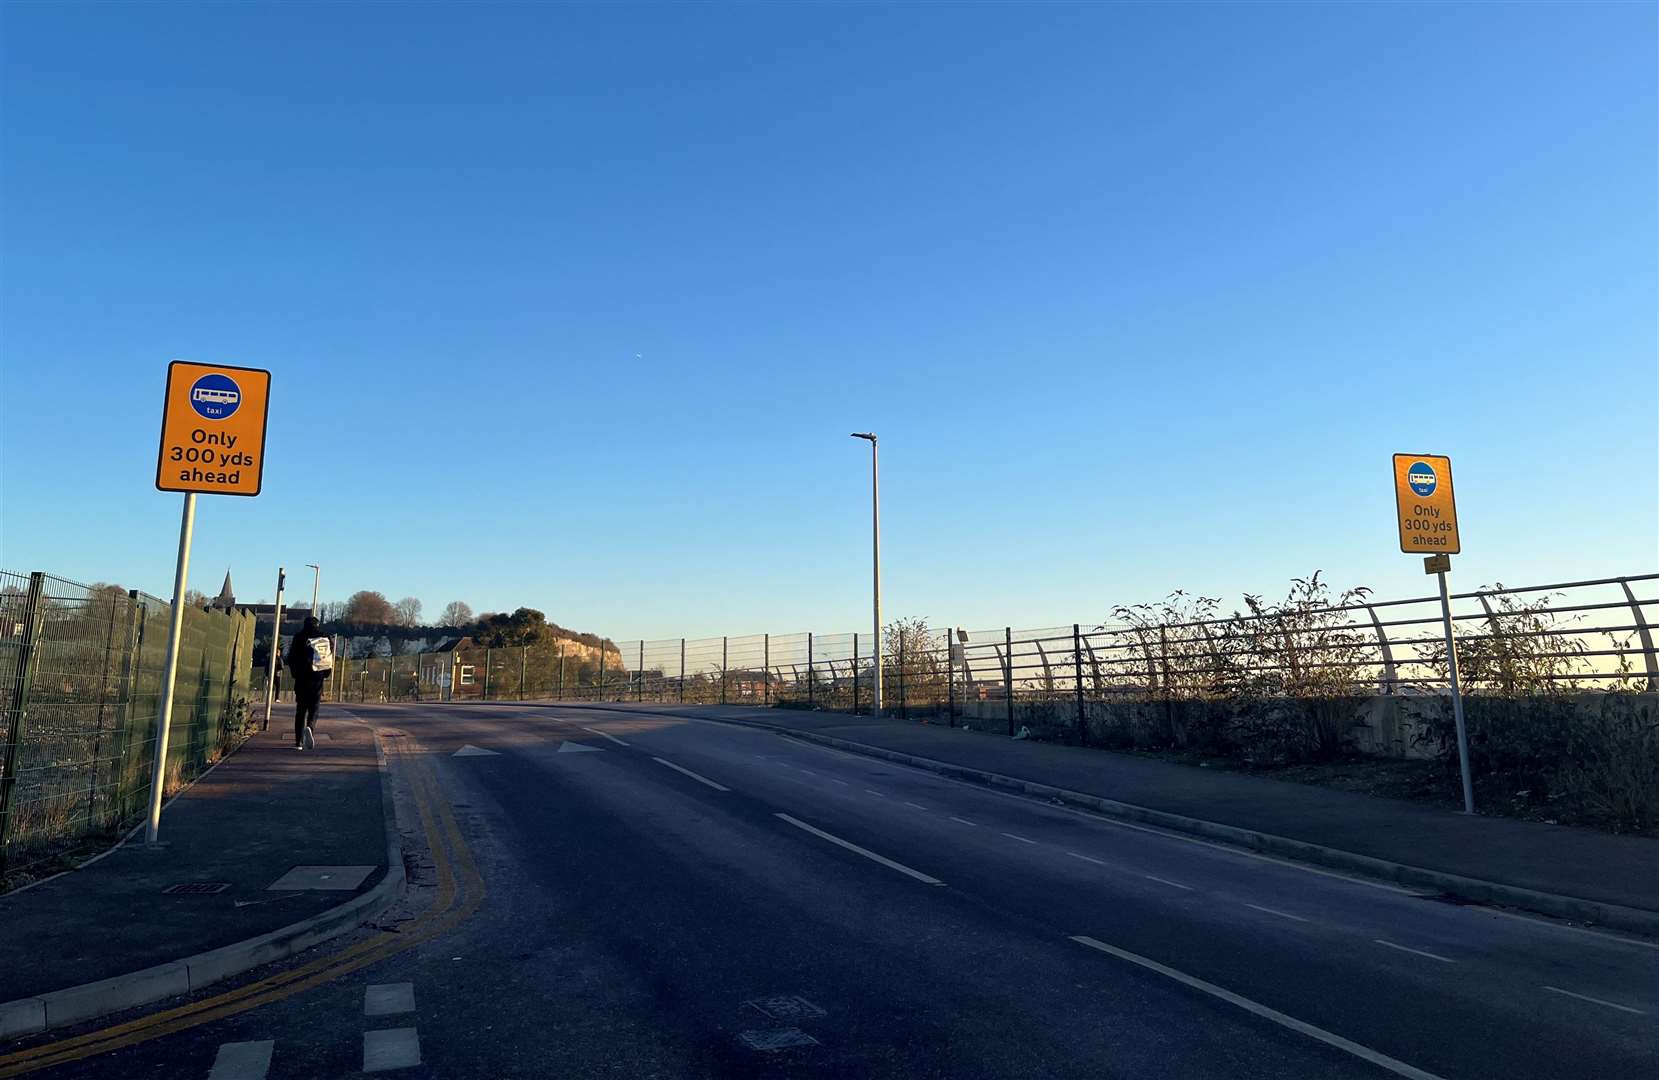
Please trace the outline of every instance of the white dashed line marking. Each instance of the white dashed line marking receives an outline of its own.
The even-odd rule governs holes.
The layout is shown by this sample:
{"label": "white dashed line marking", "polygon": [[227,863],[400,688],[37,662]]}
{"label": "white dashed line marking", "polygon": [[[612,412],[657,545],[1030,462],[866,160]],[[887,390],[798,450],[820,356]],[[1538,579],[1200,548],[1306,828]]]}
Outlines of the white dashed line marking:
{"label": "white dashed line marking", "polygon": [[219,1046],[208,1080],[264,1080],[268,1073],[274,1048],[274,1040],[225,1043]]}
{"label": "white dashed line marking", "polygon": [[812,770],[797,766],[796,767],[799,771],[807,775],[814,776],[819,775]]}
{"label": "white dashed line marking", "polygon": [[1383,939],[1373,939],[1376,943],[1399,951],[1424,957],[1449,964],[1457,962],[1452,959],[1430,952],[1396,944]]}
{"label": "white dashed line marking", "polygon": [[1102,860],[1076,852],[1066,850],[1065,854],[1074,858],[1102,866],[1108,866],[1109,864]]}
{"label": "white dashed line marking", "polygon": [[830,777],[831,781],[842,786],[851,786],[847,781],[836,778]]}
{"label": "white dashed line marking", "polygon": [[977,826],[977,823],[967,819],[956,816],[951,816],[950,820],[969,826]]}
{"label": "white dashed line marking", "polygon": [[789,815],[781,812],[774,815],[780,819],[796,827],[830,842],[924,883],[932,885],[943,885],[942,881],[819,829]]}
{"label": "white dashed line marking", "polygon": [[1636,1015],[1647,1015],[1644,1011],[1636,1008],[1593,997],[1545,984],[1542,989],[1590,1003],[1596,1004]]}
{"label": "white dashed line marking", "polygon": [[391,1015],[412,1012],[416,1009],[413,986],[411,982],[370,985],[365,988],[364,1015],[369,1017]]}
{"label": "white dashed line marking", "polygon": [[1330,1032],[1248,999],[1216,985],[1181,972],[1149,959],[1086,936],[1074,935],[1071,940],[1159,974],[1224,1001],[1252,1014],[1334,1047],[1410,1080],[1442,1080],[1438,1076],[1382,1054]]}
{"label": "white dashed line marking", "polygon": [[584,727],[583,730],[602,737],[617,745],[626,746],[630,744],[603,731],[589,727]]}
{"label": "white dashed line marking", "polygon": [[653,760],[703,784],[722,792],[729,792],[730,789],[693,771],[660,757],[652,757]]}
{"label": "white dashed line marking", "polygon": [[903,805],[920,810],[927,810],[927,807],[910,801],[904,801]]}
{"label": "white dashed line marking", "polygon": [[888,797],[884,793],[871,789],[864,789],[866,793],[879,798],[884,798]]}
{"label": "white dashed line marking", "polygon": [[1309,920],[1304,917],[1267,907],[1251,903],[1245,903],[1244,906],[1251,908],[1255,910],[1299,922],[1308,922]]}
{"label": "white dashed line marking", "polygon": [[420,1050],[417,1028],[406,1028],[368,1031],[364,1033],[363,1054],[363,1072],[384,1071],[412,1067],[421,1064]]}
{"label": "white dashed line marking", "polygon": [[1145,878],[1175,888],[1188,891],[1193,891],[1193,887],[1177,882],[1153,875],[1147,874],[1141,874]]}
{"label": "white dashed line marking", "polygon": [[1036,841],[1014,834],[1006,832],[1001,832],[1002,836],[1028,844],[1036,845]]}

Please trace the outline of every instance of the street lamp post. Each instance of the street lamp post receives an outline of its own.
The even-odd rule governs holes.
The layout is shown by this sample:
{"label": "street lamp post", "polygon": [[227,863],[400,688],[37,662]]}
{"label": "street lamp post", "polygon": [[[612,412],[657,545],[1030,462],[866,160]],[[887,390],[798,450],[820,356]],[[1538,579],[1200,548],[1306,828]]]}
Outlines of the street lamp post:
{"label": "street lamp post", "polygon": [[851,437],[867,440],[871,444],[872,456],[872,542],[873,564],[873,628],[874,632],[873,655],[874,668],[873,689],[873,715],[880,716],[882,711],[882,649],[880,529],[878,438],[874,432],[852,433]]}
{"label": "street lamp post", "polygon": [[319,623],[322,621],[318,615],[317,609],[320,581],[320,567],[316,564],[306,564],[307,567],[314,570],[314,582],[312,602],[310,615],[319,618]]}

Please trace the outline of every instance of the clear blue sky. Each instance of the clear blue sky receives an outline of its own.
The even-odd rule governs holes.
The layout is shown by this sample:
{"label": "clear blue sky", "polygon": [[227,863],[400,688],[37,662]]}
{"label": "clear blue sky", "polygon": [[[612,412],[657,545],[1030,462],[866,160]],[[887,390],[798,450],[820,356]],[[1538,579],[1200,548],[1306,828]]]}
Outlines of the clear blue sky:
{"label": "clear blue sky", "polygon": [[323,563],[325,599],[360,587],[495,610],[530,604],[567,625],[622,637],[861,629],[868,623],[868,451],[849,431],[881,433],[887,612],[974,627],[1063,625],[1180,588],[1236,599],[1314,570],[1394,596],[1427,592],[1419,560],[1397,552],[1389,455],[1398,449],[1453,455],[1464,531],[1455,584],[1526,583],[1652,571],[1659,562],[1656,6],[1653,4],[738,6],[6,4],[4,18],[3,565],[168,591],[181,497],[152,489],[164,367],[172,357],[266,367],[275,373],[264,495],[201,500],[192,585],[213,593],[228,564],[244,600],[270,596],[275,566]]}

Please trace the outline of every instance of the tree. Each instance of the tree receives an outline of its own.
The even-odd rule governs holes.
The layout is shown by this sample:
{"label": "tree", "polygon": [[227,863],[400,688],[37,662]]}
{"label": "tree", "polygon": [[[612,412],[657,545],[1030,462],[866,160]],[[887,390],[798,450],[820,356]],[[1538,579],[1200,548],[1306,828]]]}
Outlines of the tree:
{"label": "tree", "polygon": [[200,609],[206,608],[212,599],[202,592],[195,589],[187,589],[185,593],[185,606]]}
{"label": "tree", "polygon": [[470,634],[476,643],[485,647],[496,648],[534,645],[551,638],[552,634],[542,612],[521,606],[510,615],[500,614],[489,614],[481,617],[471,629]]}
{"label": "tree", "polygon": [[412,627],[418,625],[423,605],[419,599],[411,596],[403,598],[396,603],[395,607],[399,625]]}
{"label": "tree", "polygon": [[362,625],[382,626],[396,624],[398,611],[381,592],[364,590],[352,594],[346,602],[345,609],[342,615],[342,621]]}
{"label": "tree", "polygon": [[474,618],[473,612],[469,605],[461,601],[452,601],[444,608],[439,620],[441,625],[445,627],[462,627],[472,622]]}

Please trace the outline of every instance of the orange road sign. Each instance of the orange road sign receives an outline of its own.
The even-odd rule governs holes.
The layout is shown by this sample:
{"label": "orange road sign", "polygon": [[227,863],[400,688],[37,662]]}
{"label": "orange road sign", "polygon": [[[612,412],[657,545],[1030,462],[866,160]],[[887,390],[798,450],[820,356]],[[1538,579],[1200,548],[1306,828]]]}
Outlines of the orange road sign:
{"label": "orange road sign", "polygon": [[1393,459],[1400,542],[1402,552],[1432,555],[1447,555],[1460,553],[1460,542],[1450,461],[1449,457],[1423,454],[1394,454]]}
{"label": "orange road sign", "polygon": [[267,370],[176,361],[169,365],[155,487],[165,491],[254,496],[261,491],[270,376]]}

